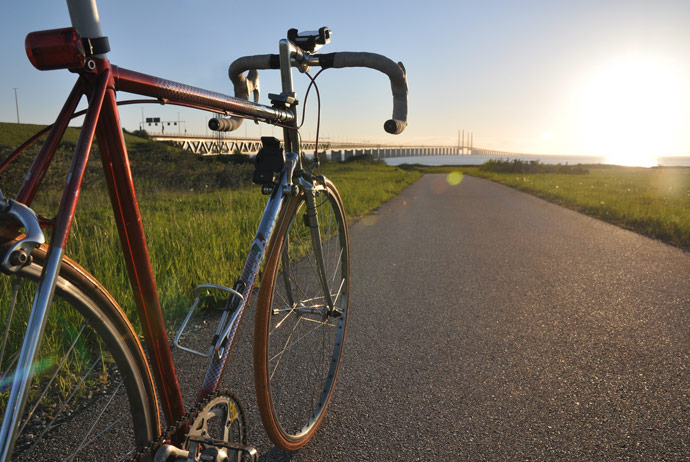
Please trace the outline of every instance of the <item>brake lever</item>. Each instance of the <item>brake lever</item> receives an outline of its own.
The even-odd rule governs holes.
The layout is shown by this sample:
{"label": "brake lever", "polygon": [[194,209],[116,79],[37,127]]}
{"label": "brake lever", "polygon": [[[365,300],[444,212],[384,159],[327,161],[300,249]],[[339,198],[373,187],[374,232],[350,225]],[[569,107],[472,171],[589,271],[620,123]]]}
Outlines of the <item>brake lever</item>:
{"label": "brake lever", "polygon": [[[248,99],[250,94],[252,94],[254,102],[257,103],[259,102],[260,92],[260,87],[258,70],[254,69],[249,70],[246,77],[247,93]],[[254,119],[254,123],[258,125],[259,121]]]}

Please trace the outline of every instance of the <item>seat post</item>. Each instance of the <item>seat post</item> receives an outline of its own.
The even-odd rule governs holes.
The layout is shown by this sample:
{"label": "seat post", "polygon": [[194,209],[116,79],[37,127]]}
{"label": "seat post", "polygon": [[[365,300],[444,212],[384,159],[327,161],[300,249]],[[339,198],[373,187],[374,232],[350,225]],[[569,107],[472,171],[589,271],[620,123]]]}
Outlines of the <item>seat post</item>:
{"label": "seat post", "polygon": [[[77,31],[82,38],[89,39],[97,39],[103,37],[100,22],[96,0],[67,0],[68,9],[72,25]],[[100,58],[106,58],[106,53],[96,54],[95,57]]]}

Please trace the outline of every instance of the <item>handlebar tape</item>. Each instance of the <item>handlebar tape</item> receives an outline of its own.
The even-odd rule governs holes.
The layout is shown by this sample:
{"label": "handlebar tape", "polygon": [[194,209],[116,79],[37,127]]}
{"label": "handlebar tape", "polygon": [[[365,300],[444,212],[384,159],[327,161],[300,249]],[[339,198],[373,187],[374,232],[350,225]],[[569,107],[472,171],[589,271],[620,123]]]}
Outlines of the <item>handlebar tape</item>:
{"label": "handlebar tape", "polygon": [[[258,69],[279,69],[280,65],[278,55],[268,54],[264,55],[259,55],[243,57],[236,60],[231,64],[228,70],[229,77],[233,84],[235,97],[248,100],[252,94],[254,102],[259,102],[259,88]],[[233,131],[238,129],[242,124],[244,119],[240,117],[234,117],[219,119],[213,119],[209,120],[209,128],[215,131]],[[249,71],[245,77],[244,73],[245,71]]]}
{"label": "handlebar tape", "polygon": [[[390,79],[393,102],[393,109],[392,118],[384,122],[384,131],[393,134],[400,134],[407,126],[407,99],[408,89],[405,69],[401,61],[397,63],[382,55],[366,52],[336,52],[319,55],[319,64],[324,68],[366,67],[385,73]],[[233,83],[236,97],[248,100],[251,92],[256,102],[258,100],[259,92],[258,69],[280,69],[279,56],[274,54],[265,54],[245,57],[237,59],[230,65],[228,72],[230,79]],[[221,122],[216,123],[214,118],[209,124],[212,130],[226,131],[236,130],[241,126],[243,119],[238,117],[232,117],[228,119],[216,119]],[[248,76],[244,76],[244,71],[249,71]]]}
{"label": "handlebar tape", "polygon": [[407,97],[408,91],[405,68],[401,62],[396,63],[385,56],[373,53],[363,52],[338,52],[319,55],[321,67],[325,69],[331,67],[335,68],[354,67],[365,67],[377,70],[386,74],[390,79],[393,98],[393,111],[392,118],[384,123],[384,128],[386,132],[393,134],[400,134],[405,128],[407,124]]}

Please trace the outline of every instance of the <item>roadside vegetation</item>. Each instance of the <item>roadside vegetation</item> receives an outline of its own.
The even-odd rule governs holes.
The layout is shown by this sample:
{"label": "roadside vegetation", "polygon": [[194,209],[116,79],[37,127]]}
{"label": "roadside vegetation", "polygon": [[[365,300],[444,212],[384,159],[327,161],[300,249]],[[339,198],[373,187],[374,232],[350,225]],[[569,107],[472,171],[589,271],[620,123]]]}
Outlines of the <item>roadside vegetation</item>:
{"label": "roadside vegetation", "polygon": [[668,167],[648,168],[624,167],[604,165],[572,166],[548,166],[536,163],[493,162],[487,165],[466,167],[448,166],[441,167],[405,166],[401,168],[422,173],[450,173],[455,171],[495,181],[545,199],[549,201],[690,251],[690,168],[672,168]]}
{"label": "roadside vegetation", "polygon": [[585,167],[581,165],[574,166],[557,164],[558,165],[548,164],[541,164],[538,160],[528,161],[523,161],[516,159],[510,161],[490,160],[480,166],[479,169],[484,172],[507,173],[550,173],[573,174],[588,174],[589,170]]}
{"label": "roadside vegetation", "polygon": [[[134,180],[162,305],[168,322],[173,325],[190,306],[192,289],[200,283],[214,283],[231,286],[238,277],[266,201],[259,188],[251,182],[253,163],[247,155],[233,155],[200,157],[169,145],[125,134]],[[97,147],[93,147],[67,253],[99,279],[134,320],[136,311],[119,246],[119,240],[104,182]],[[343,197],[348,218],[352,222],[394,196],[421,176],[420,172],[400,169],[366,157],[345,163],[324,162],[319,171],[334,181]],[[49,217],[54,216],[78,132],[70,128],[55,156],[51,171],[33,205],[37,212]],[[15,194],[39,146],[34,146],[21,156],[12,167],[2,174],[0,187],[8,198]],[[0,123],[0,158],[4,159],[13,149],[42,127]]]}

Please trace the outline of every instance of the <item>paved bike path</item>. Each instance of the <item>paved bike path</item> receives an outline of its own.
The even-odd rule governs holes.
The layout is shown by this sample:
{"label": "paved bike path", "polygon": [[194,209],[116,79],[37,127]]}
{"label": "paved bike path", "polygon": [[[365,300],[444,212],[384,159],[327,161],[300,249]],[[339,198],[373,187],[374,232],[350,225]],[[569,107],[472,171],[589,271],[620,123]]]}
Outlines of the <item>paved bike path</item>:
{"label": "paved bike path", "polygon": [[312,442],[295,454],[285,454],[273,448],[261,428],[253,397],[250,355],[253,308],[241,328],[237,352],[225,383],[238,392],[249,412],[250,441],[259,447],[263,460],[604,460],[683,460],[690,452],[690,254],[488,181],[467,177],[457,186],[448,185],[445,175],[427,175],[368,217],[351,226],[352,280],[351,318],[339,383],[324,423]]}

